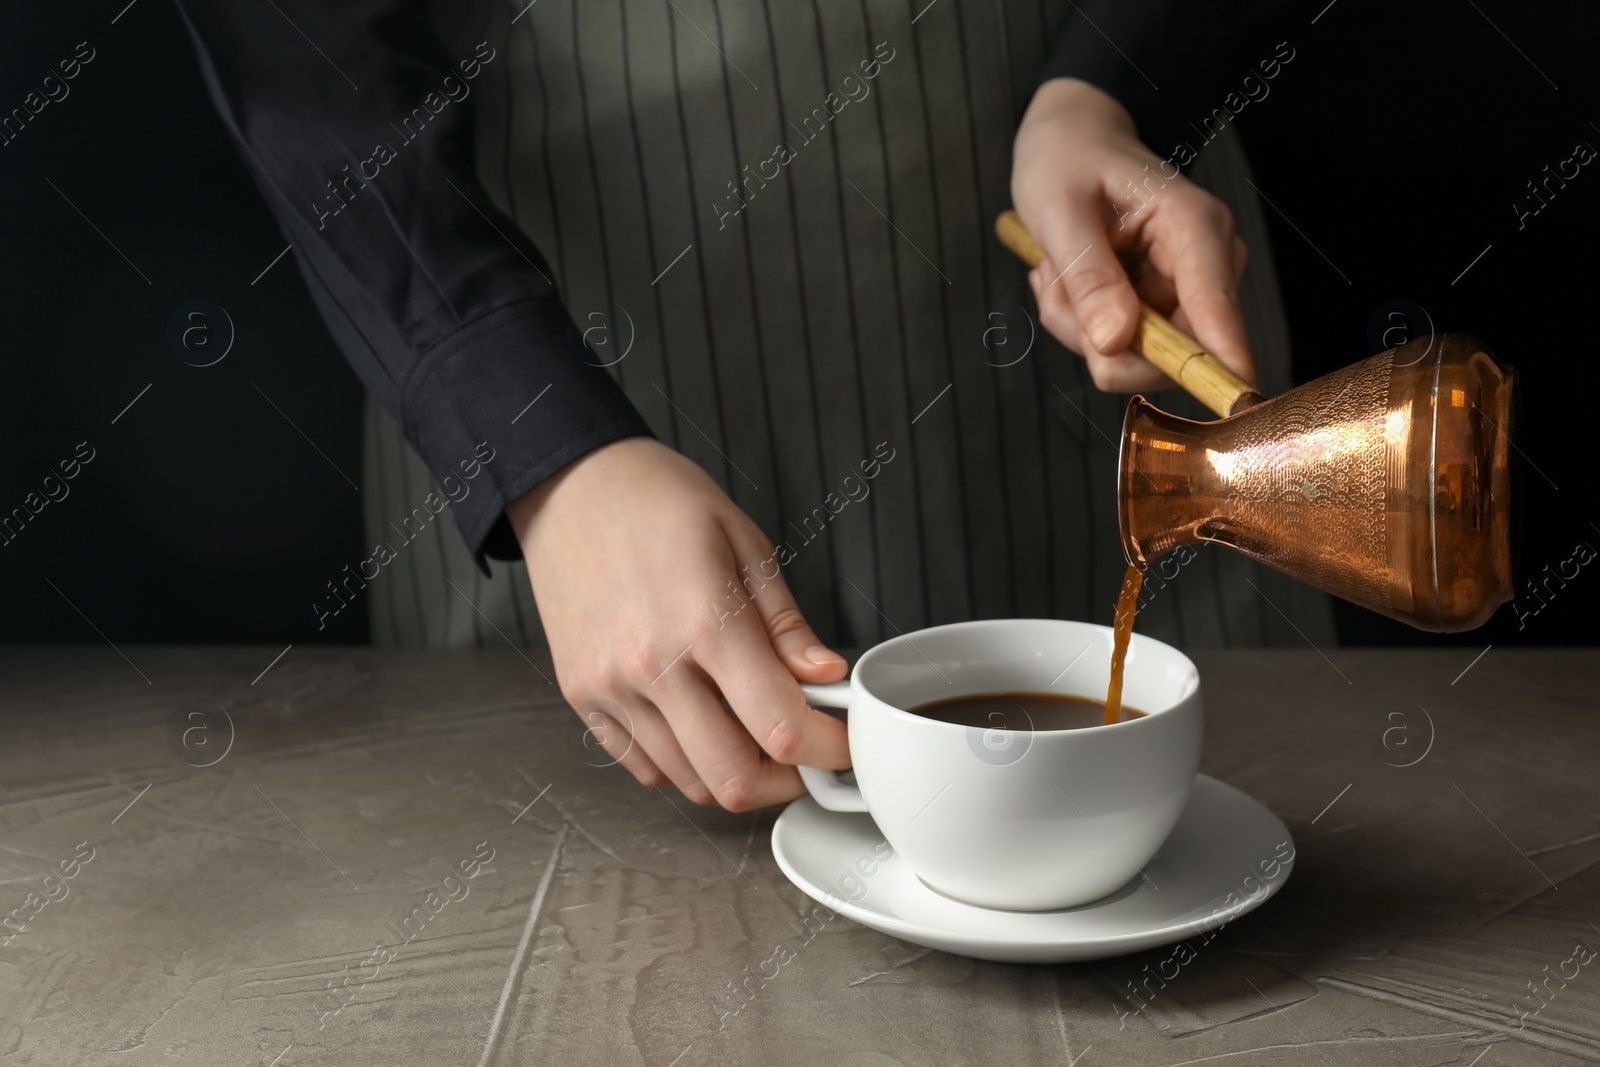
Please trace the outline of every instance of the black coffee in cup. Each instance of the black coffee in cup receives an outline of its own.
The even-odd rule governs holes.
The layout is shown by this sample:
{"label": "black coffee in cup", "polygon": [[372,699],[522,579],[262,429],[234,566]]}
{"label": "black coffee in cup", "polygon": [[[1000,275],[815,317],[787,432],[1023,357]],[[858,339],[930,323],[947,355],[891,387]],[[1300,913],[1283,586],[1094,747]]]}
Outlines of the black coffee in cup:
{"label": "black coffee in cup", "polygon": [[[957,725],[986,729],[1035,730],[1063,730],[1080,729],[1104,725],[1105,700],[1053,693],[1037,692],[1001,692],[963,695],[926,703],[910,709],[914,714]],[[1141,711],[1123,706],[1120,721],[1127,721],[1145,716]]]}

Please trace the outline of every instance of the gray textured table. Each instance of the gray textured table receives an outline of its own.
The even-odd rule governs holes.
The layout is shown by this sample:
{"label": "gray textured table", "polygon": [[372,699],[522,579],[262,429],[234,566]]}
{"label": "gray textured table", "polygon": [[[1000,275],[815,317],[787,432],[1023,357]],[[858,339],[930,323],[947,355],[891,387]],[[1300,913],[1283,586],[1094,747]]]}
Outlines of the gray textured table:
{"label": "gray textured table", "polygon": [[[545,681],[549,662],[534,654],[292,649],[265,672],[278,649],[81,648],[0,650],[0,912],[16,909],[0,932],[0,1064],[412,1065],[1021,1064],[1545,1065],[1600,1061],[1600,971],[1579,943],[1600,947],[1600,716],[1594,715],[1600,653],[1490,651],[1452,685],[1474,652],[1224,652],[1198,655],[1209,705],[1204,770],[1260,797],[1297,836],[1297,870],[1279,897],[1224,931],[1134,1016],[1126,988],[1166,951],[1062,968],[990,964],[923,950],[836,918],[809,936],[792,924],[809,903],[776,869],[768,842],[774,815],[711,812],[584,762],[580,725]],[[782,943],[795,958],[750,998],[734,988]]]}

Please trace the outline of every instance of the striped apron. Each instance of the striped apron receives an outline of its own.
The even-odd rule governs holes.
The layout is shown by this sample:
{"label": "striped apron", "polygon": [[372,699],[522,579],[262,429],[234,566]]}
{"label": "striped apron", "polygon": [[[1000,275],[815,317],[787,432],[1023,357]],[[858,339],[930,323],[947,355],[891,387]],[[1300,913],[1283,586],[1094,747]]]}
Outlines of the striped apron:
{"label": "striped apron", "polygon": [[[484,188],[542,250],[596,364],[606,366],[661,439],[702,465],[774,542],[791,549],[782,573],[819,636],[837,646],[864,646],[914,628],[970,618],[1024,616],[1110,621],[1123,569],[1116,514],[1117,441],[1126,398],[1097,392],[1082,363],[1039,329],[1022,267],[991,235],[994,216],[1008,206],[1011,138],[1047,43],[1073,10],[1064,0],[745,0],[520,0],[441,13],[438,26],[453,56],[486,39],[500,52],[477,82],[476,154]],[[499,564],[483,579],[454,530],[433,522],[370,590],[374,644],[494,647],[542,640],[523,564]],[[1138,630],[1184,647],[1336,644],[1327,597],[1215,546],[1151,571]],[[1261,208],[1248,182],[1248,165],[1231,126],[1202,152],[1190,176],[1229,204],[1252,257],[1240,294],[1263,388],[1269,396],[1290,386],[1288,334]],[[369,403],[365,419],[364,517],[372,539],[437,487],[390,419]],[[1165,393],[1160,403],[1179,414],[1207,417],[1189,398]]]}

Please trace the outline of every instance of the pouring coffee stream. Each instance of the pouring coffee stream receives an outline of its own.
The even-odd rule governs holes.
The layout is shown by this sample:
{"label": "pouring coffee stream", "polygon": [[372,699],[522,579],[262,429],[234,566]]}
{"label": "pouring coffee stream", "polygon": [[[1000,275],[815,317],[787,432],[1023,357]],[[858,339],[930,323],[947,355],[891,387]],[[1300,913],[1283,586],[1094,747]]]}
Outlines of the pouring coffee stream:
{"label": "pouring coffee stream", "polygon": [[[1511,369],[1470,336],[1446,334],[1417,338],[1268,399],[1143,302],[1132,347],[1218,415],[1217,422],[1200,422],[1166,414],[1140,396],[1132,397],[1124,419],[1118,470],[1120,535],[1130,568],[1119,603],[1111,695],[1120,693],[1125,601],[1137,602],[1135,576],[1169,551],[1203,542],[1221,543],[1307,584],[1423,630],[1451,632],[1477,628],[1512,598],[1509,445],[1514,376]],[[1014,211],[1006,211],[995,222],[1000,241],[1032,266],[1044,256]],[[1117,721],[1108,703],[1107,722]]]}

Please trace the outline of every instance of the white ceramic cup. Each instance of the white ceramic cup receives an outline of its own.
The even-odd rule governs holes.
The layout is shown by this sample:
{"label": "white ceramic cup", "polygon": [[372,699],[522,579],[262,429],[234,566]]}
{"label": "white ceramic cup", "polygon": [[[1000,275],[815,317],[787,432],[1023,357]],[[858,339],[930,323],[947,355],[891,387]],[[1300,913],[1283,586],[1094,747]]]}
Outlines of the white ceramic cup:
{"label": "white ceramic cup", "polygon": [[1185,807],[1199,764],[1203,716],[1198,670],[1187,656],[1160,641],[1134,634],[1126,660],[1124,705],[1148,714],[1122,723],[1069,730],[966,727],[917,715],[906,709],[949,697],[998,692],[1047,692],[1105,699],[1113,634],[1108,627],[1070,621],[1017,619],[964,622],[903,634],[867,650],[846,682],[802,686],[813,706],[845,708],[856,786],[835,772],[803,767],[799,770],[812,797],[830,811],[869,812],[885,837],[927,886],[959,901],[1006,910],[1055,910],[1100,900],[1137,877],[1167,837]]}

